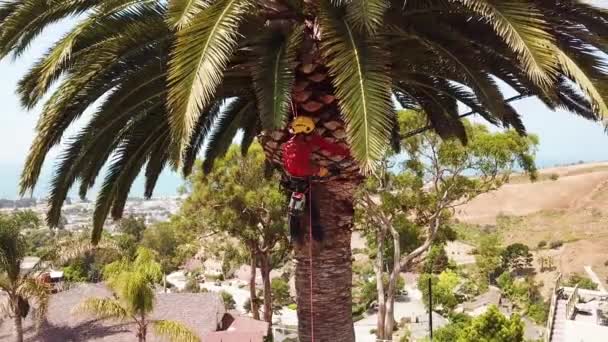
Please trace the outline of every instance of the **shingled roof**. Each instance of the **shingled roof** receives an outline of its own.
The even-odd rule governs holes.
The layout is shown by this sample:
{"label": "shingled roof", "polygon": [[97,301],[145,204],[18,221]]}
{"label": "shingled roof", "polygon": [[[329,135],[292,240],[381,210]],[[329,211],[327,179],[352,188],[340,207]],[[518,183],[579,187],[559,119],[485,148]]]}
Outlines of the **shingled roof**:
{"label": "shingled roof", "polygon": [[[79,313],[73,313],[73,308],[89,297],[109,297],[112,293],[102,284],[80,284],[70,289],[56,294],[51,297],[46,321],[42,325],[40,332],[35,331],[31,315],[24,321],[25,341],[55,342],[59,341],[122,342],[132,342],[135,338],[135,326],[129,323],[109,320],[103,320]],[[156,304],[150,319],[177,321],[187,326],[201,338],[208,333],[218,329],[225,311],[223,303],[218,294],[210,292],[197,294],[187,293],[157,293]],[[13,326],[9,320],[0,325],[0,341],[10,340],[13,332]],[[147,341],[154,342],[165,341],[150,334]]]}

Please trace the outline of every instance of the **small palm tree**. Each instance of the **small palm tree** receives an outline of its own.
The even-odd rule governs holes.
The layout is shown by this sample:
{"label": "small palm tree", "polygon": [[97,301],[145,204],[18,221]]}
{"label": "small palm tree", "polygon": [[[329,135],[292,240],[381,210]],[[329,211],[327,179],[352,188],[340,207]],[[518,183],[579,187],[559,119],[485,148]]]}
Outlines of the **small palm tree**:
{"label": "small palm tree", "polygon": [[23,342],[23,327],[22,320],[29,314],[31,301],[38,305],[35,313],[39,323],[43,319],[46,314],[50,292],[48,285],[33,277],[31,272],[25,274],[21,268],[21,264],[25,256],[27,249],[27,242],[21,232],[20,219],[15,215],[0,215],[0,289],[4,291],[8,296],[8,300],[3,309],[14,322],[15,328],[15,341],[19,342]]}
{"label": "small palm tree", "polygon": [[148,315],[153,311],[155,295],[152,285],[162,277],[161,266],[155,259],[151,251],[144,248],[139,248],[134,261],[122,260],[107,265],[104,269],[104,276],[108,285],[114,293],[114,298],[89,298],[79,305],[76,310],[90,313],[101,318],[105,318],[121,320],[131,320],[136,324],[138,342],[146,341],[148,326],[152,326],[156,334],[164,336],[173,341],[199,341],[199,339],[191,330],[177,322],[164,320],[151,320]]}
{"label": "small palm tree", "polygon": [[[141,171],[145,170],[145,195],[150,197],[162,170],[167,166],[189,175],[200,150],[205,155],[204,169],[213,170],[213,160],[225,154],[238,130],[243,131],[242,148],[245,153],[257,135],[270,162],[281,168],[281,146],[289,136],[284,128],[298,114],[313,117],[317,123],[316,133],[350,148],[352,156],[345,158],[314,152],[316,163],[341,171],[338,178],[313,184],[312,192],[320,196],[320,222],[326,231],[323,249],[316,255],[313,278],[306,245],[295,247],[299,340],[355,341],[350,296],[352,285],[350,245],[353,222],[353,193],[364,176],[374,172],[387,149],[398,144],[400,135],[392,100],[407,108],[424,110],[429,125],[443,137],[467,138],[458,108],[465,104],[488,122],[526,133],[521,116],[502,92],[497,79],[519,93],[515,98],[535,97],[551,109],[563,108],[593,121],[608,116],[608,71],[600,52],[608,52],[608,11],[579,0],[92,0],[18,0],[0,2],[0,59],[11,54],[17,58],[49,24],[84,13],[72,30],[56,42],[23,77],[17,89],[24,107],[31,108],[45,101],[36,134],[21,177],[21,191],[33,190],[50,149],[62,142],[67,142],[56,166],[49,198],[48,224],[58,226],[62,206],[71,188],[77,185],[84,196],[107,165],[107,171],[99,191],[93,219],[93,241],[98,243],[106,217],[121,218],[131,186]],[[90,108],[96,112],[68,142],[65,133]]]}

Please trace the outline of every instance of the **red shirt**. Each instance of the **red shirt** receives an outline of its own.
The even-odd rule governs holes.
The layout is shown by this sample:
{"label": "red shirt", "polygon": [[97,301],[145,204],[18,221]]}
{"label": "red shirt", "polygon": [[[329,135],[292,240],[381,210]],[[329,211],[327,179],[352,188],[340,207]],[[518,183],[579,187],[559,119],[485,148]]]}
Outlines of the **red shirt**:
{"label": "red shirt", "polygon": [[314,147],[318,147],[333,154],[346,156],[350,154],[349,150],[337,144],[329,142],[322,137],[316,134],[309,135],[310,140],[306,141],[304,135],[298,134],[289,139],[282,147],[282,155],[284,170],[290,175],[296,177],[306,177],[314,175],[318,173],[319,167],[311,162],[311,156]]}

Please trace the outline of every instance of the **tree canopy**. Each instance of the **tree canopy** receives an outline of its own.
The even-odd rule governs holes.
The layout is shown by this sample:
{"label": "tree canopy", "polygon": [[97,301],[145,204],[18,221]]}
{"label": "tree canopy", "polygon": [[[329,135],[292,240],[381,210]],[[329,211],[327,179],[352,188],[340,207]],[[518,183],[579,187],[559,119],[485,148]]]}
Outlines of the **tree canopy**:
{"label": "tree canopy", "polygon": [[[79,182],[79,193],[84,197],[108,164],[95,209],[93,239],[96,243],[107,215],[120,218],[133,181],[142,170],[146,176],[145,196],[150,196],[162,170],[167,166],[189,173],[199,151],[205,146],[205,160],[223,155],[239,128],[244,132],[243,151],[259,132],[282,128],[290,116],[290,93],[295,84],[297,65],[307,70],[311,50],[317,52],[333,91],[327,101],[337,100],[339,115],[346,125],[342,140],[346,140],[358,165],[367,173],[376,170],[392,137],[400,136],[390,99],[394,98],[405,108],[422,108],[430,125],[443,137],[456,136],[466,142],[466,129],[459,119],[458,103],[466,105],[490,123],[526,131],[518,113],[505,99],[496,80],[501,80],[523,96],[535,96],[550,109],[562,108],[594,121],[607,114],[606,69],[600,53],[608,51],[608,12],[581,0],[523,1],[470,0],[304,1],[279,0],[153,1],[101,0],[88,1],[72,0],[59,1],[17,0],[0,4],[0,57],[20,57],[30,44],[50,25],[68,17],[81,16],[72,29],[57,41],[24,75],[17,88],[23,106],[30,109],[41,103],[43,109],[21,179],[22,193],[35,188],[46,157],[52,148],[64,141],[51,186],[48,224],[58,226],[62,205],[72,187]],[[66,139],[66,131],[91,107],[94,114],[73,137]]]}

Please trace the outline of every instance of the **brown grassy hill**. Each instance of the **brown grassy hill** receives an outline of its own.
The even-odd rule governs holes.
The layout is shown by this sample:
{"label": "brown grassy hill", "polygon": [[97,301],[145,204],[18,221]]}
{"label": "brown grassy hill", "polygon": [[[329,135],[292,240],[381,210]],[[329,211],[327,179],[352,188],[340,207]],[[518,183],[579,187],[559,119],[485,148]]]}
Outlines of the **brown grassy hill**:
{"label": "brown grassy hill", "polygon": [[552,255],[556,267],[556,271],[539,275],[546,283],[559,271],[565,273],[578,272],[584,274],[584,266],[590,265],[605,282],[608,275],[608,162],[559,167],[542,170],[540,180],[532,184],[523,177],[515,177],[511,183],[492,193],[483,195],[461,208],[457,213],[458,219],[469,224],[466,229],[471,236],[488,231],[498,231],[506,244],[517,242],[524,243],[533,248],[537,247],[539,242],[563,241],[564,245],[557,249],[544,249],[536,251],[536,255]]}

